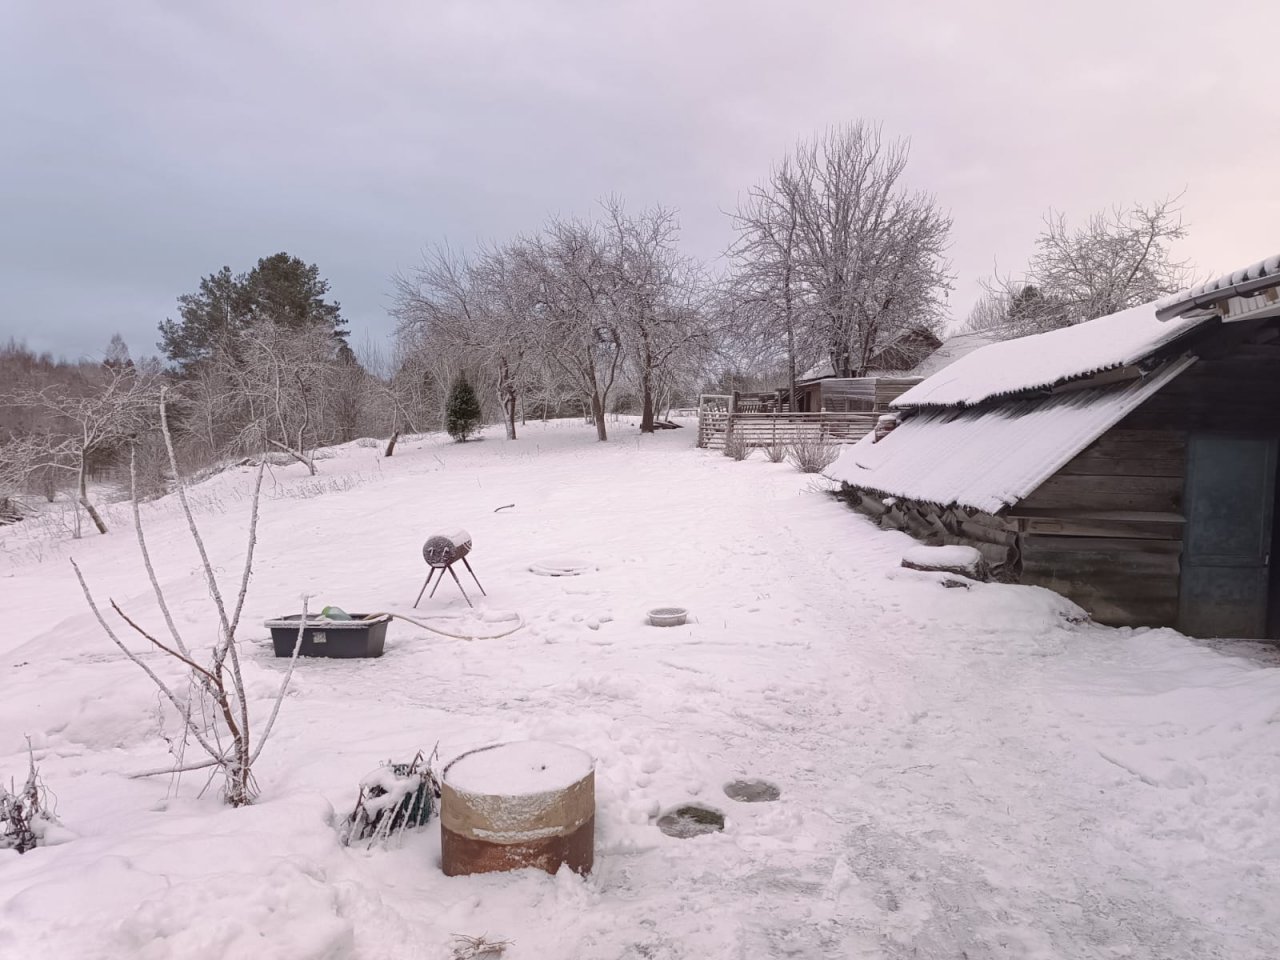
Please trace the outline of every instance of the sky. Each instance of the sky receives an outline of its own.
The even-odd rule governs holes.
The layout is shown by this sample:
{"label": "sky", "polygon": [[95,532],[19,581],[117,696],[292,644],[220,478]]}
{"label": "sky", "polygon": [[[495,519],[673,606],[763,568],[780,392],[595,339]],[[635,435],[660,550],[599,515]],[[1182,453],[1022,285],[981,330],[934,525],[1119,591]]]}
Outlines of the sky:
{"label": "sky", "polygon": [[660,202],[679,211],[686,250],[714,264],[733,235],[726,211],[794,145],[828,125],[864,119],[911,143],[908,183],[931,193],[953,217],[951,314],[962,321],[994,267],[1017,273],[1025,264],[1045,212],[1053,207],[1077,222],[1098,209],[1179,194],[1190,236],[1174,250],[1209,277],[1280,252],[1280,192],[1273,183],[1280,142],[1280,105],[1265,43],[1280,27],[1280,6],[1265,1],[900,2],[515,0],[311,2],[7,0],[0,7],[0,337],[71,358],[100,356],[113,332],[122,333],[136,357],[155,352],[156,326],[203,277],[226,264],[238,272],[282,249],[318,265],[351,323],[353,344],[382,343],[392,333],[390,277],[419,263],[424,249],[443,241],[461,248],[535,229],[550,214],[588,214],[600,197],[617,193],[633,208]]}

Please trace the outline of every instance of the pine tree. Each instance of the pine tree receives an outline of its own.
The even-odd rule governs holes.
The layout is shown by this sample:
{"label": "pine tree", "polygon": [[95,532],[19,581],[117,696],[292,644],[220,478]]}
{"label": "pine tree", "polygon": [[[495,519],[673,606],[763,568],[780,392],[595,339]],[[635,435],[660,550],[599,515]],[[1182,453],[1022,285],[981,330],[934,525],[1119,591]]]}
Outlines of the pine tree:
{"label": "pine tree", "polygon": [[465,442],[479,427],[481,419],[481,409],[474,390],[464,376],[459,376],[452,385],[448,400],[446,414],[446,430],[458,442]]}
{"label": "pine tree", "polygon": [[160,324],[160,349],[174,366],[187,372],[221,351],[235,356],[237,338],[255,321],[264,321],[296,331],[319,327],[330,332],[341,347],[346,347],[346,319],[342,317],[340,303],[326,301],[330,283],[320,276],[317,266],[283,252],[260,259],[251,271],[234,276],[229,266],[201,280],[198,292],[178,297],[180,320],[167,319]]}

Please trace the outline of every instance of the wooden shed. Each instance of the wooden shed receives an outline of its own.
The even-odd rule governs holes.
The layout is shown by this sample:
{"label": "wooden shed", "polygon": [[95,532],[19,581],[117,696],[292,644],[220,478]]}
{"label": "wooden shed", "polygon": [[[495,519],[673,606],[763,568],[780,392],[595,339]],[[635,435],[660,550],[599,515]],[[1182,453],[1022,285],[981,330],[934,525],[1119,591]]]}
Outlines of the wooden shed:
{"label": "wooden shed", "polygon": [[798,382],[796,390],[797,395],[795,405],[788,402],[786,387],[779,391],[779,404],[797,412],[842,412],[886,413],[890,403],[903,393],[920,382],[920,378],[884,375],[855,378],[840,378],[830,377]]}
{"label": "wooden shed", "polygon": [[1273,258],[1184,294],[1066,329],[991,345],[968,355],[898,398],[901,425],[877,443],[870,436],[848,448],[829,472],[851,505],[887,526],[907,531],[929,543],[964,543],[980,548],[1002,580],[1047,586],[1076,601],[1101,623],[1175,627],[1193,636],[1280,638],[1280,561],[1272,562],[1272,544],[1280,546],[1277,463],[1280,429],[1280,258]]}

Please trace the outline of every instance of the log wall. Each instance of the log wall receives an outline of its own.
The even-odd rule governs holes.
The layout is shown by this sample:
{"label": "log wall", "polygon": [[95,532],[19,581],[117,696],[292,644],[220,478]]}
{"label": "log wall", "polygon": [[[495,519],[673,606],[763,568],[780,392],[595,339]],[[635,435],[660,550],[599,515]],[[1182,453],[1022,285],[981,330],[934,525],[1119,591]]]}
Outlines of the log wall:
{"label": "log wall", "polygon": [[843,482],[837,496],[854,509],[870,518],[883,528],[901,530],[930,545],[965,545],[977,549],[988,563],[994,579],[1008,582],[1017,581],[1019,569],[1017,535],[1006,519],[977,511],[954,507],[947,509],[925,502],[882,497],[876,494],[860,491]]}

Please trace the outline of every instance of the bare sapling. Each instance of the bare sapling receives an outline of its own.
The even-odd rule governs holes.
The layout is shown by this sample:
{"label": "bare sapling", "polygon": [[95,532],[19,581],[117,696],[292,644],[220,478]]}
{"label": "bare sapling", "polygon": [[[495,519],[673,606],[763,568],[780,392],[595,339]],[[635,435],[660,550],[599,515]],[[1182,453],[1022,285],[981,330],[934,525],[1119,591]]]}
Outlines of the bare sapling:
{"label": "bare sapling", "polygon": [[182,745],[192,739],[204,753],[203,759],[187,760],[183,752],[171,766],[134,774],[138,777],[179,774],[205,768],[223,776],[223,799],[234,807],[251,803],[259,795],[252,769],[272,731],[293,672],[307,621],[306,598],[293,653],[264,728],[256,740],[251,734],[249,710],[236,635],[252,570],[265,461],[258,464],[251,501],[247,547],[234,604],[229,606],[216,579],[215,572],[194,519],[178,465],[168,421],[164,392],[160,397],[160,423],[175,488],[188,529],[198,551],[208,591],[217,617],[217,637],[205,663],[185,641],[172,615],[170,605],[154,569],[141,520],[136,489],[136,470],[132,457],[130,466],[134,523],[142,561],[170,639],[163,642],[111,599],[108,605],[128,627],[155,648],[185,666],[189,693],[184,697],[121,640],[104,615],[77,564],[71,561],[85,598],[103,630],[116,646],[145,672],[179,716],[183,730]]}

